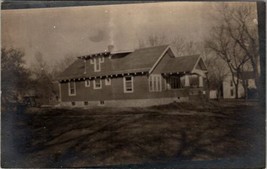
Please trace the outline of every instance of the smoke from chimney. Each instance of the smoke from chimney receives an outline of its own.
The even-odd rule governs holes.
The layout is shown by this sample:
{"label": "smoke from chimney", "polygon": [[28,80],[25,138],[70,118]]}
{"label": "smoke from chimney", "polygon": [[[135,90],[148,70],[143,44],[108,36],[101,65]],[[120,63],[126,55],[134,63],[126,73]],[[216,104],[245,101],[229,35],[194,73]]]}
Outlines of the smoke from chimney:
{"label": "smoke from chimney", "polygon": [[108,52],[112,52],[114,48],[114,45],[108,45]]}

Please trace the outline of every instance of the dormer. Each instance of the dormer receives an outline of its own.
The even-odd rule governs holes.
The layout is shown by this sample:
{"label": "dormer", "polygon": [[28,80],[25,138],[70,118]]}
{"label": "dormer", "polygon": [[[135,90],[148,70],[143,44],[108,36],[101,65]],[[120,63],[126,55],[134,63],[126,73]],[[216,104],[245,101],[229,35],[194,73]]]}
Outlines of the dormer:
{"label": "dormer", "polygon": [[86,74],[86,62],[89,61],[90,63],[90,64],[94,65],[94,72],[101,72],[101,64],[104,63],[105,59],[105,57],[106,57],[110,56],[110,52],[101,52],[103,53],[89,54],[91,55],[80,56],[77,58],[85,60],[84,61],[84,74]]}
{"label": "dormer", "polygon": [[94,72],[100,72],[101,70],[101,64],[104,63],[105,58],[102,56],[98,56],[100,57],[95,57],[90,59],[90,64],[93,64],[94,66]]}

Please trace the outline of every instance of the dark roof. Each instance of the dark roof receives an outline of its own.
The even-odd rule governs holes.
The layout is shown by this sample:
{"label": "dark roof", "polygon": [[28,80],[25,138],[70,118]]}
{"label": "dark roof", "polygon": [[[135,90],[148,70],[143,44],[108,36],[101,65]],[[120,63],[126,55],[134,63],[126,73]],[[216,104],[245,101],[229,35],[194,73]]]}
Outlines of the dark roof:
{"label": "dark roof", "polygon": [[114,62],[118,62],[114,65],[121,65],[117,68],[117,71],[133,70],[140,69],[145,69],[148,71],[154,65],[157,60],[168,46],[169,45],[163,45],[165,46],[160,46],[147,48],[139,49],[131,53],[125,57],[124,57],[120,59],[113,60]]}
{"label": "dark roof", "polygon": [[89,59],[100,55],[105,56],[109,56],[110,54],[110,52],[103,52],[99,53],[94,53],[86,55],[80,56],[77,57],[80,59]]}
{"label": "dark roof", "polygon": [[201,55],[193,55],[189,56],[185,56],[177,57],[173,59],[167,60],[169,61],[165,64],[162,64],[158,65],[157,69],[157,73],[162,73],[179,72],[188,72],[192,71],[197,61],[200,56]]}
{"label": "dark roof", "polygon": [[[86,72],[86,74],[84,74],[84,60],[80,59],[78,59],[72,64],[62,73],[61,74],[58,79],[61,80],[75,78],[92,77],[96,77],[110,75],[125,73],[145,72],[150,70],[156,62],[157,60],[162,54],[166,49],[169,45],[165,45],[163,46],[159,46],[140,49],[138,49],[131,53],[125,56],[119,57],[111,57],[114,58],[110,60],[110,64],[109,68],[101,69],[101,71],[99,72]],[[87,65],[88,66],[92,66],[88,60]]]}

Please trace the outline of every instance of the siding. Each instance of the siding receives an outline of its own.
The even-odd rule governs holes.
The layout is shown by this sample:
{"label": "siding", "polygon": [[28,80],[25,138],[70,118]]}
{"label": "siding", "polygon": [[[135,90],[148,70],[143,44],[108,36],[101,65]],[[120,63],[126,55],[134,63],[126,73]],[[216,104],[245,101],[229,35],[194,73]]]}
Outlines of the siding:
{"label": "siding", "polygon": [[[236,90],[234,85],[234,83],[232,87],[231,85],[232,77],[230,76],[228,76],[223,83],[223,98],[233,98],[234,100],[235,96],[235,90]],[[240,80],[238,87],[238,94],[239,94],[238,98],[240,98],[244,96],[244,90],[242,84],[242,83]],[[231,96],[231,90],[233,90],[233,96]],[[236,81],[236,76],[235,79]]]}
{"label": "siding", "polygon": [[149,92],[148,82],[148,78],[145,74],[144,76],[134,76],[134,92],[132,93],[124,93],[123,90],[123,79],[122,77],[114,78],[111,79],[111,85],[107,86],[106,87],[104,79],[102,79],[102,89],[93,89],[93,81],[90,82],[90,87],[85,87],[85,83],[84,81],[76,82],[76,96],[69,96],[68,93],[68,83],[63,83],[61,84],[62,90],[61,97],[62,95],[62,101],[83,101],[106,100],[129,99],[142,99],[172,97],[184,97],[188,96],[189,89],[164,90],[164,81],[162,81],[162,85],[163,89],[161,92]]}

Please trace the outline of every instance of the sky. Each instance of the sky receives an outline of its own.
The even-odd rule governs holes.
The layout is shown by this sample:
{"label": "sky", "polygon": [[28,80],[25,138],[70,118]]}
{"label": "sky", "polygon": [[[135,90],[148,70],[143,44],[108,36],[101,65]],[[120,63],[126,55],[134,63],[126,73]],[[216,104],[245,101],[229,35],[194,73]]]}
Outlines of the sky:
{"label": "sky", "polygon": [[39,52],[43,55],[45,60],[50,64],[67,56],[77,57],[77,56],[100,52],[107,50],[108,45],[114,45],[114,51],[132,50],[138,48],[140,40],[144,40],[150,35],[162,35],[169,39],[176,37],[180,37],[190,41],[201,41],[207,37],[213,23],[209,16],[214,15],[216,8],[213,6],[218,3],[200,2],[160,2],[156,3],[134,4],[92,6],[74,7],[50,8],[7,10],[1,10],[1,23],[2,47],[11,48],[17,48],[24,51],[26,63],[30,65],[34,59],[34,56]]}

